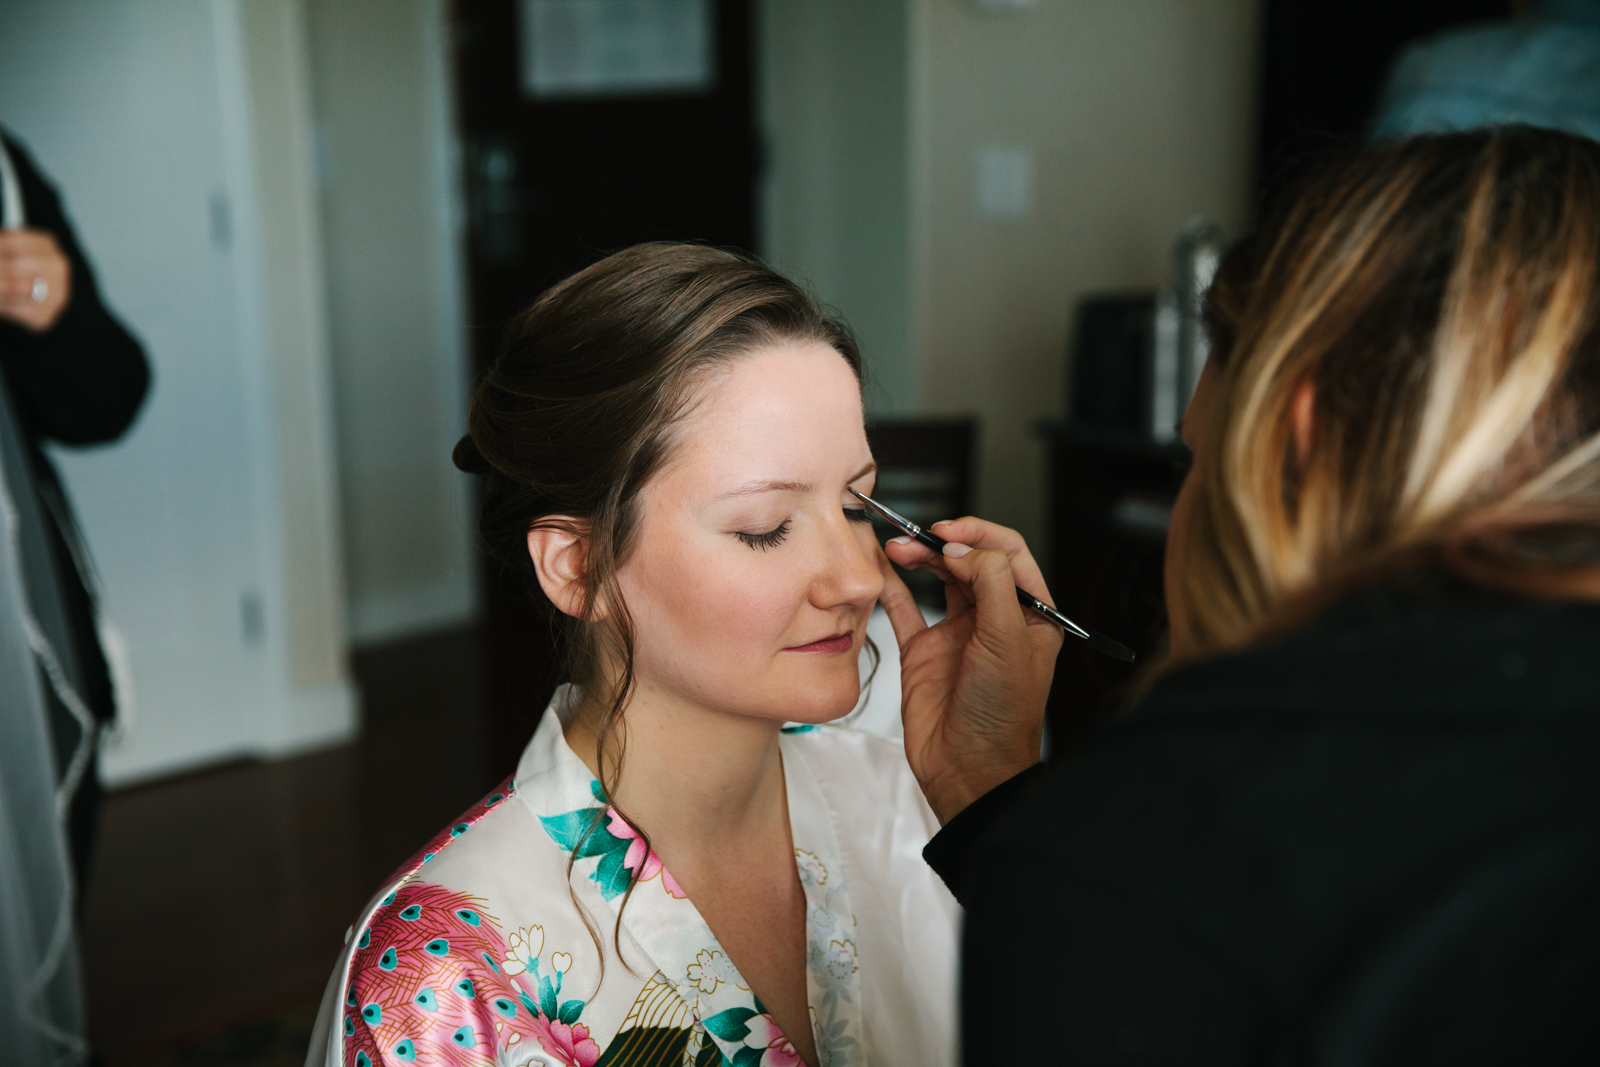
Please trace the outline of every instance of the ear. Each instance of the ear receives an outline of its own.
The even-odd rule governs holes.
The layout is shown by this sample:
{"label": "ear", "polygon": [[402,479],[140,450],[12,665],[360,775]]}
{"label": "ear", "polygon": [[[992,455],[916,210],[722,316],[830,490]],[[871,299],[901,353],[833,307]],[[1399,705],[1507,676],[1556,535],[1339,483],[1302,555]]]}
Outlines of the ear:
{"label": "ear", "polygon": [[1304,469],[1313,448],[1315,424],[1315,385],[1309,378],[1298,385],[1291,402],[1290,414],[1297,468]]}
{"label": "ear", "polygon": [[567,516],[550,516],[556,522],[552,525],[541,525],[528,531],[527,546],[542,589],[559,611],[576,618],[582,616],[586,591],[587,542],[581,532],[583,528],[579,521]]}

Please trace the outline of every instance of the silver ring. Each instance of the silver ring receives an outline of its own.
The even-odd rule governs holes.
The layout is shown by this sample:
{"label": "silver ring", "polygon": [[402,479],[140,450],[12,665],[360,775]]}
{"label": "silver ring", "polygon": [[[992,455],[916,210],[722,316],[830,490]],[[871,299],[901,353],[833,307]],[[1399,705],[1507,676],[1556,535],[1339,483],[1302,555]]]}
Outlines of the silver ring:
{"label": "silver ring", "polygon": [[50,288],[47,280],[40,275],[33,280],[30,296],[33,302],[37,304],[42,304],[49,298]]}

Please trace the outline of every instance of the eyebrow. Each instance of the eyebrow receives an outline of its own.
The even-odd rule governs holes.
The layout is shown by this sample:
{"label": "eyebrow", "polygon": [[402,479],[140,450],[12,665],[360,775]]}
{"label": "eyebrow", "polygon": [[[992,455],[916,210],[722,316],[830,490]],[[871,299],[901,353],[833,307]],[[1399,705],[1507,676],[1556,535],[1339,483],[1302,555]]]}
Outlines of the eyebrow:
{"label": "eyebrow", "polygon": [[[804,493],[812,491],[814,487],[809,483],[793,481],[772,480],[751,482],[719,495],[716,499],[722,499],[749,496],[772,491]],[[876,464],[873,460],[846,481],[847,485],[876,470]]]}

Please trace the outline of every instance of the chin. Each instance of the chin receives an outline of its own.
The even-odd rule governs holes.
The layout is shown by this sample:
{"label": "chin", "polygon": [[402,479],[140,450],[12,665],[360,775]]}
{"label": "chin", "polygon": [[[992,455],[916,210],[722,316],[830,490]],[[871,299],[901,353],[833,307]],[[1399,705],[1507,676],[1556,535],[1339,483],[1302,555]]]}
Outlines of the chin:
{"label": "chin", "polygon": [[861,689],[859,677],[852,662],[850,675],[836,679],[821,679],[798,684],[787,691],[784,718],[789,721],[810,724],[824,724],[844,718],[853,710],[859,700]]}

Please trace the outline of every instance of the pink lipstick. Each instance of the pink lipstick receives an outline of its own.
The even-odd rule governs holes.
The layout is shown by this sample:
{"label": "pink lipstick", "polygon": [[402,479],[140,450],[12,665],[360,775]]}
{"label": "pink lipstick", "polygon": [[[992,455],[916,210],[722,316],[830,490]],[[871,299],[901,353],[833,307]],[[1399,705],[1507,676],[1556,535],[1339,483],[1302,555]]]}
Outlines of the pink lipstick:
{"label": "pink lipstick", "polygon": [[853,632],[847,632],[835,635],[801,646],[797,646],[786,649],[786,651],[805,653],[837,653],[850,651],[854,645]]}

